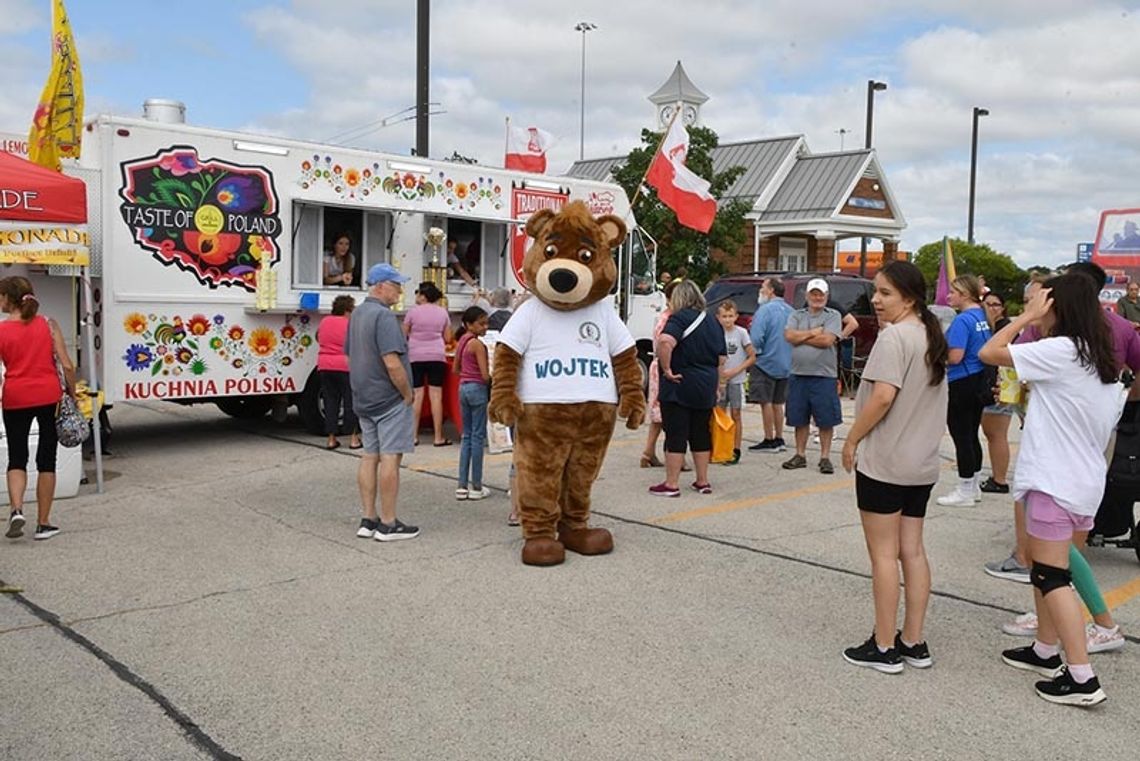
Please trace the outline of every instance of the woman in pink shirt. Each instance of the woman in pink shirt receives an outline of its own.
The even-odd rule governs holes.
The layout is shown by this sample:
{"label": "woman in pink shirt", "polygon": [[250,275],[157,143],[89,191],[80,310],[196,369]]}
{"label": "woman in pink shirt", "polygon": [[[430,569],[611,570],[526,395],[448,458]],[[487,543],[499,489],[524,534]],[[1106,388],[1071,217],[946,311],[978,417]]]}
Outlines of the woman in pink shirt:
{"label": "woman in pink shirt", "polygon": [[56,321],[37,315],[39,304],[28,279],[19,276],[0,279],[0,309],[8,313],[7,319],[0,322],[0,360],[3,364],[2,412],[8,453],[7,488],[11,507],[6,536],[12,539],[22,536],[24,527],[23,504],[27,483],[27,465],[31,424],[36,421],[38,428],[36,463],[38,474],[36,485],[37,523],[34,538],[38,540],[48,539],[60,531],[49,522],[56,483],[57,438],[55,420],[56,410],[63,393],[56,367],[57,359],[64,374],[68,394],[75,394],[75,372]]}
{"label": "woman in pink shirt", "polygon": [[408,343],[408,357],[412,369],[414,393],[413,413],[418,433],[425,384],[428,391],[434,430],[434,445],[438,447],[452,444],[451,440],[444,438],[443,425],[442,389],[447,371],[445,346],[453,340],[450,317],[446,309],[438,304],[443,295],[433,283],[423,283],[417,291],[416,305],[405,314],[402,327]]}
{"label": "woman in pink shirt", "polygon": [[352,395],[349,377],[348,359],[343,350],[349,323],[349,317],[355,306],[353,296],[343,295],[334,298],[331,314],[322,319],[317,331],[317,339],[319,347],[317,364],[324,403],[325,430],[328,436],[327,449],[332,450],[341,446],[336,436],[340,429],[342,404],[344,426],[351,434],[350,449],[359,449],[362,445],[360,440],[356,416],[353,409]]}
{"label": "woman in pink shirt", "polygon": [[456,498],[460,500],[482,500],[492,494],[483,482],[483,466],[490,378],[487,347],[479,339],[487,333],[488,315],[481,307],[471,306],[461,316],[463,334],[458,342],[452,370],[460,375],[459,395],[462,417],[462,430]]}

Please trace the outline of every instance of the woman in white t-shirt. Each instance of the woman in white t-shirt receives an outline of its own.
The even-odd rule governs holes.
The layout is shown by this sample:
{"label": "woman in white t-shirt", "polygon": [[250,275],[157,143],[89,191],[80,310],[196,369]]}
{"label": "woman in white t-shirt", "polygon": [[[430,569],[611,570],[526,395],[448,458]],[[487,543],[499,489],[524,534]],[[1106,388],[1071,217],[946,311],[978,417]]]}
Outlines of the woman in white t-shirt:
{"label": "woman in white t-shirt", "polygon": [[[864,644],[846,649],[842,655],[847,662],[886,673],[900,673],[906,665],[927,669],[933,662],[922,632],[931,588],[930,570],[923,542],[923,524],[930,495],[941,469],[939,450],[948,403],[947,371],[949,351],[939,320],[925,305],[926,282],[917,267],[909,262],[892,261],[876,275],[872,303],[882,328],[867,360],[856,399],[856,418],[843,447],[842,462],[846,472],[856,471],[856,497],[871,563],[875,629]],[[904,624],[901,631],[896,630],[899,599],[899,562],[905,582]],[[864,450],[856,459],[861,442]]]}
{"label": "woman in white t-shirt", "polygon": [[[1119,383],[1110,329],[1101,312],[1096,284],[1085,274],[1073,273],[1050,279],[1030,300],[1022,314],[990,339],[979,354],[984,363],[1015,368],[1019,379],[1032,385],[1013,482],[1014,497],[1025,502],[1031,573],[1038,622],[1037,637],[1031,646],[1003,651],[1002,660],[1010,666],[1047,676],[1048,680],[1035,683],[1037,694],[1050,702],[1090,707],[1106,699],[1090,666],[1080,604],[1071,586],[1070,544],[1083,545],[1102,497],[1107,473],[1104,452],[1123,405],[1125,391]],[[1030,343],[1011,345],[1015,335],[1032,323],[1046,338]],[[1063,647],[1067,664],[1063,665],[1059,653]]]}

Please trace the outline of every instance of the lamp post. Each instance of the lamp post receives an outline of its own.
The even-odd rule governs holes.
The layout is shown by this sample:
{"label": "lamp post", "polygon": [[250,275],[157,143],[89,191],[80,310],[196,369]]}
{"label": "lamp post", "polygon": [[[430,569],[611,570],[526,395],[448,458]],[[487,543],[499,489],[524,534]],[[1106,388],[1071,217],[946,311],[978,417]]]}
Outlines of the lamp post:
{"label": "lamp post", "polygon": [[581,83],[580,106],[581,110],[580,123],[580,160],[584,158],[584,129],[585,107],[585,77],[586,55],[586,36],[587,32],[598,29],[596,25],[590,22],[582,21],[577,24],[574,29],[582,33],[581,74]]}
{"label": "lamp post", "polygon": [[968,220],[968,243],[974,244],[974,219],[978,136],[979,119],[984,116],[988,116],[990,112],[986,108],[973,107],[972,130],[971,157]]}
{"label": "lamp post", "polygon": [[[865,148],[869,150],[872,146],[873,118],[874,96],[876,91],[884,91],[889,87],[886,83],[868,79],[867,90],[866,125],[865,132]],[[864,278],[866,274],[867,250],[867,241],[865,236],[861,236],[859,276]]]}

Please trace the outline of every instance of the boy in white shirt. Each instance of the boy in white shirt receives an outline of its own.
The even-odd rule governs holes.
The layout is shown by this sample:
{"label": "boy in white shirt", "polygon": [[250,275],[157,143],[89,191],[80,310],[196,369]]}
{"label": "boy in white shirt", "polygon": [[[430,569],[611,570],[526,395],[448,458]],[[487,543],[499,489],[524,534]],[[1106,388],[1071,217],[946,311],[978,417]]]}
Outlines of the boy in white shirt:
{"label": "boy in white shirt", "polygon": [[718,400],[719,406],[728,409],[734,422],[734,446],[733,459],[724,464],[737,464],[741,457],[743,389],[748,369],[756,363],[756,353],[748,332],[743,328],[736,325],[738,313],[735,305],[730,299],[721,303],[717,309],[717,318],[724,329],[727,349],[727,358],[721,370],[720,385]]}

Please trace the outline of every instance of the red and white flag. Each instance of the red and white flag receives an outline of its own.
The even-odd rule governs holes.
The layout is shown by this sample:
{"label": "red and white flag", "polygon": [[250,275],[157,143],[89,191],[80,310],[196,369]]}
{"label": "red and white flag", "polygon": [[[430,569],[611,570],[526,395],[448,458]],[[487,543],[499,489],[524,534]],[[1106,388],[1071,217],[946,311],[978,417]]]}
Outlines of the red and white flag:
{"label": "red and white flag", "polygon": [[519,128],[508,125],[507,144],[504,168],[539,173],[545,173],[547,164],[546,159],[547,150],[553,143],[555,138],[549,133],[535,127]]}
{"label": "red and white flag", "polygon": [[683,225],[707,234],[714,221],[717,208],[716,200],[709,192],[710,183],[689,170],[685,165],[689,142],[688,132],[679,119],[674,119],[650,167],[646,177],[649,184],[656,189],[658,198],[676,213],[678,221]]}

